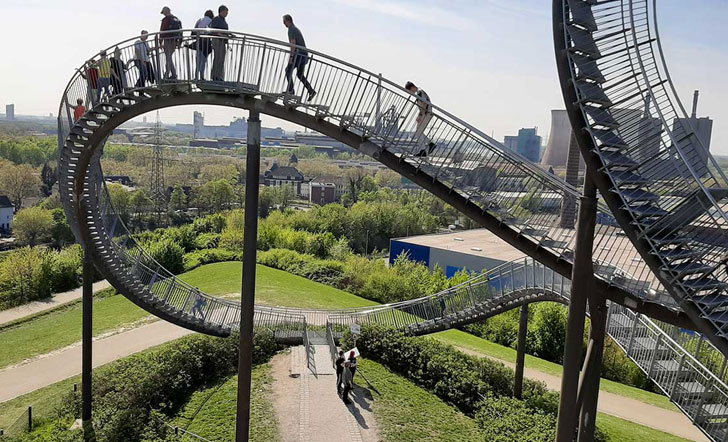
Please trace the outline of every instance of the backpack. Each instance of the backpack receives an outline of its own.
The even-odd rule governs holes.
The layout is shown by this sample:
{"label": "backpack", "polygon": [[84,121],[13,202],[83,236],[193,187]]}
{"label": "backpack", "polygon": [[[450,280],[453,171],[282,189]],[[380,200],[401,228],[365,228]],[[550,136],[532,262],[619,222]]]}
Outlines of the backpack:
{"label": "backpack", "polygon": [[[168,31],[174,31],[182,29],[182,22],[174,15],[170,17],[170,21]],[[182,32],[181,31],[177,32],[169,32],[169,38],[174,38],[178,40],[182,40]]]}

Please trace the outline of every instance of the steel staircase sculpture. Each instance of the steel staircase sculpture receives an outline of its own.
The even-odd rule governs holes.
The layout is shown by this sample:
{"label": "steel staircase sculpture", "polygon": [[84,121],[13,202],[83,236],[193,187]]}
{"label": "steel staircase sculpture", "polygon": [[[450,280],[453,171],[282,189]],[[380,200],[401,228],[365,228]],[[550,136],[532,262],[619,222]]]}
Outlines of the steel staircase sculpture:
{"label": "steel staircase sculpture", "polygon": [[[196,52],[186,49],[201,37],[184,30],[181,48],[174,53],[179,79],[161,80],[159,45],[152,45],[153,79],[144,79],[132,68],[111,91],[98,92],[89,73],[100,57],[91,58],[72,78],[63,95],[59,115],[59,191],[73,233],[90,252],[98,269],[117,290],[141,307],[167,321],[203,333],[224,336],[236,328],[240,315],[239,304],[207,295],[181,281],[155,261],[133,237],[114,208],[103,181],[101,158],[105,139],[123,122],[154,109],[187,104],[213,104],[254,110],[319,131],[373,157],[439,197],[542,264],[523,264],[523,284],[511,270],[510,280],[498,269],[453,290],[414,301],[372,308],[332,312],[256,307],[255,326],[271,328],[280,341],[299,339],[308,327],[361,321],[391,324],[415,334],[425,334],[471,323],[528,302],[547,300],[565,302],[573,255],[574,229],[562,225],[553,207],[578,198],[578,190],[508,150],[483,133],[436,106],[425,133],[437,146],[427,157],[417,156],[424,142],[417,134],[417,99],[396,84],[370,72],[309,49],[307,76],[319,91],[314,104],[281,93],[286,87],[282,72],[288,57],[289,43],[233,32],[225,36],[227,44],[225,82],[209,82],[195,79]],[[726,437],[725,360],[714,348],[725,351],[721,325],[725,272],[720,268],[723,212],[715,203],[727,187],[721,174],[705,167],[699,176],[686,161],[684,144],[694,137],[672,130],[661,113],[659,126],[649,117],[648,133],[659,130],[662,162],[633,155],[625,130],[636,125],[620,122],[634,115],[621,78],[606,92],[602,86],[614,80],[593,61],[603,40],[595,39],[588,17],[594,2],[558,2],[567,18],[565,43],[577,42],[568,58],[578,93],[592,93],[569,108],[572,117],[581,115],[591,137],[586,164],[599,172],[599,187],[607,204],[599,209],[608,219],[612,211],[622,228],[606,223],[597,225],[594,252],[597,288],[612,301],[609,333],[653,380],[713,439]],[[80,98],[92,104],[84,116],[74,122],[68,105]],[[691,189],[689,194],[675,196],[661,180],[668,169],[682,180],[671,191]],[[134,59],[134,41],[129,39],[116,45],[123,62]],[[674,326],[699,327],[710,342],[684,334]],[[644,2],[600,2],[595,10],[622,7]],[[639,92],[646,86],[633,61],[629,60]],[[663,95],[652,92],[655,109],[664,105]],[[644,318],[641,313],[674,325],[658,324]],[[653,161],[664,175],[649,172]],[[593,16],[609,22],[610,12]],[[695,355],[686,350],[697,340]],[[579,22],[570,20],[573,6]],[[451,307],[438,310],[442,300]]]}
{"label": "steel staircase sculpture", "polygon": [[555,32],[560,75],[572,127],[584,129],[577,132],[580,149],[605,201],[647,265],[700,331],[724,353],[728,353],[726,334],[728,323],[728,276],[726,267],[728,246],[728,218],[723,206],[728,195],[728,180],[700,141],[677,96],[664,60],[656,20],[656,1],[640,0],[622,1],[563,0],[554,2]]}

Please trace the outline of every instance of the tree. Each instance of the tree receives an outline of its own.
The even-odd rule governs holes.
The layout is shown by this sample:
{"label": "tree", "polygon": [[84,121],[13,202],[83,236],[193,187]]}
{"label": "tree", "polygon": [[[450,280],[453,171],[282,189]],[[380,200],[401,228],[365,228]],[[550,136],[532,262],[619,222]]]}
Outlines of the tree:
{"label": "tree", "polygon": [[232,185],[228,180],[222,179],[215,181],[211,181],[198,188],[196,192],[196,202],[199,208],[207,209],[211,213],[223,211],[231,205],[236,199],[235,191]]}
{"label": "tree", "polygon": [[52,187],[57,181],[57,175],[56,168],[48,165],[46,162],[41,169],[41,177],[42,185],[41,190],[45,196],[50,196],[52,192]]}
{"label": "tree", "polygon": [[180,210],[185,210],[187,207],[187,198],[185,193],[181,186],[176,185],[173,190],[170,197],[170,208],[175,211]]}
{"label": "tree", "polygon": [[376,174],[374,178],[375,183],[380,187],[395,188],[401,186],[401,179],[400,175],[395,172],[391,170],[387,169],[388,170],[379,170]]}
{"label": "tree", "polygon": [[153,202],[150,198],[147,193],[144,189],[140,189],[131,193],[131,196],[129,202],[131,206],[133,213],[136,214],[137,218],[140,219],[143,213],[152,208]]}
{"label": "tree", "polygon": [[28,197],[36,195],[40,186],[40,180],[32,166],[26,164],[14,165],[7,163],[3,163],[0,173],[0,193],[4,193],[11,199],[16,211],[21,209],[23,200]]}
{"label": "tree", "polygon": [[32,207],[18,211],[13,224],[13,233],[20,243],[24,245],[34,246],[39,243],[49,241],[53,232],[54,224],[54,220],[51,211],[36,207]]}
{"label": "tree", "polygon": [[118,216],[121,218],[124,223],[129,223],[131,213],[130,210],[130,192],[120,185],[118,184],[109,184],[107,188],[111,201],[113,207]]}
{"label": "tree", "polygon": [[55,247],[60,248],[70,244],[74,243],[75,238],[71,229],[67,222],[64,211],[60,208],[50,210],[53,219],[52,236]]}
{"label": "tree", "polygon": [[238,170],[234,164],[209,164],[202,167],[199,178],[204,183],[213,181],[226,180],[232,183],[238,182]]}

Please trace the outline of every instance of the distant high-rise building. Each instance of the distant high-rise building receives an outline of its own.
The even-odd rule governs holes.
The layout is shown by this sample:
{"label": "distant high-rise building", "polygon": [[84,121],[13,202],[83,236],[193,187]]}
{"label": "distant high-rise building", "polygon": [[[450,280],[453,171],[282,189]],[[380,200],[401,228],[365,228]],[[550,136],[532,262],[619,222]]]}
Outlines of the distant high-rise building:
{"label": "distant high-rise building", "polygon": [[506,136],[504,140],[504,144],[508,149],[516,152],[530,161],[534,163],[538,163],[540,158],[541,148],[541,137],[537,135],[537,128],[525,128],[519,130],[518,136]]}
{"label": "distant high-rise building", "polygon": [[147,117],[145,116],[143,116],[142,122],[146,124],[147,122]]}
{"label": "distant high-rise building", "polygon": [[13,120],[15,119],[14,108],[14,104],[7,104],[6,107],[6,113],[5,111],[6,116],[6,120]]}
{"label": "distant high-rise building", "polygon": [[204,128],[204,114],[198,111],[194,111],[193,116],[193,138],[196,139],[201,136]]}

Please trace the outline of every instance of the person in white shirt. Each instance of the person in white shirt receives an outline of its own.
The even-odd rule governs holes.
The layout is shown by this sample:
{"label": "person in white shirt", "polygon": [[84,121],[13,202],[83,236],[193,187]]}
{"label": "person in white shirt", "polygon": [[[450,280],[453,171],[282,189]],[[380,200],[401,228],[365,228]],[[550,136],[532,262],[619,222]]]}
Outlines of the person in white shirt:
{"label": "person in white shirt", "polygon": [[[196,33],[197,37],[196,43],[197,55],[197,60],[195,72],[195,80],[204,80],[204,74],[207,61],[209,55],[212,51],[211,44],[209,37],[205,37],[205,32]],[[195,27],[197,29],[208,28],[214,16],[213,10],[207,10],[203,16],[196,22]]]}
{"label": "person in white shirt", "polygon": [[426,129],[433,117],[432,109],[432,105],[429,97],[425,91],[419,88],[411,82],[407,82],[404,88],[416,97],[416,103],[419,109],[419,112],[416,120],[417,124],[416,130],[414,136],[415,141],[422,149],[414,156],[423,157],[429,155],[436,148],[436,144],[425,134]]}

